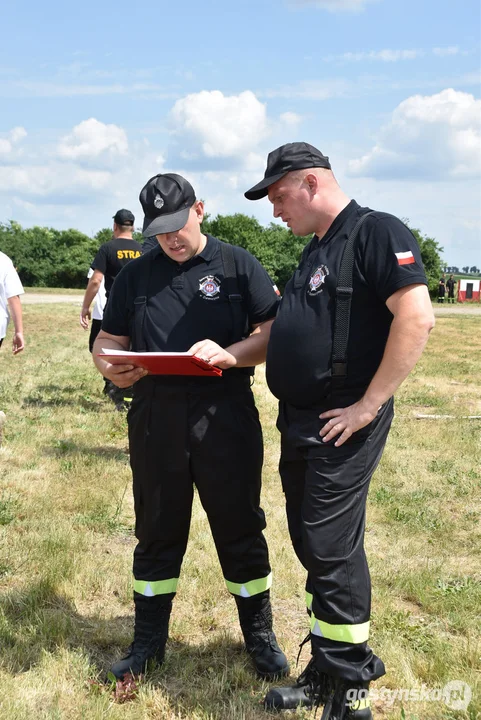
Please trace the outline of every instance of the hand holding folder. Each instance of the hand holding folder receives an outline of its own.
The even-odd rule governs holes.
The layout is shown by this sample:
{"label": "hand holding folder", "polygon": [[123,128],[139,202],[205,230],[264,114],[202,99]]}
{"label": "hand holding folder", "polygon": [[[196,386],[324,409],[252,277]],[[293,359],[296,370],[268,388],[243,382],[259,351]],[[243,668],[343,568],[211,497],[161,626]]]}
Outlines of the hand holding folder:
{"label": "hand holding folder", "polygon": [[150,352],[140,353],[136,352],[102,348],[102,352],[97,355],[103,358],[113,365],[126,364],[146,369],[150,374],[159,375],[175,375],[222,376],[222,370],[212,365],[200,358],[187,352],[176,353],[168,352]]}

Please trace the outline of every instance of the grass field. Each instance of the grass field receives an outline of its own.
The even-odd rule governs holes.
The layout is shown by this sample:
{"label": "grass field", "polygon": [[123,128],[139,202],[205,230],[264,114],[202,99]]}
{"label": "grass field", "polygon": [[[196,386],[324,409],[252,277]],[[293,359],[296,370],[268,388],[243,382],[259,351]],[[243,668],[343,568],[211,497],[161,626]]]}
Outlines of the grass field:
{"label": "grass field", "polygon": [[[102,381],[94,369],[87,348],[87,335],[78,325],[78,308],[66,305],[29,305],[24,308],[27,350],[14,359],[9,352],[11,328],[1,351],[0,407],[8,416],[0,457],[0,718],[10,720],[161,719],[172,720],[259,720],[266,717],[260,703],[269,685],[256,680],[241,645],[234,603],[226,591],[205,517],[196,499],[190,540],[174,609],[166,664],[148,675],[135,699],[123,704],[100,682],[109,664],[130,641],[132,628],[131,555],[135,545],[125,420],[101,394]],[[387,675],[376,684],[379,689],[441,689],[448,681],[461,680],[472,686],[473,698],[466,711],[449,709],[443,702],[413,702],[398,698],[392,705],[386,693],[374,703],[375,717],[414,720],[472,720],[481,717],[479,616],[481,591],[480,561],[481,420],[463,420],[460,416],[481,415],[481,318],[447,315],[438,319],[424,357],[398,394],[396,417],[385,454],[371,487],[366,540],[373,581],[372,647],[386,662]],[[266,453],[263,497],[274,576],[273,597],[277,635],[294,668],[298,645],[308,629],[304,606],[304,575],[290,547],[277,471],[278,437],[275,427],[275,403],[266,388],[261,367],[255,387],[265,433]],[[415,420],[416,412],[457,416],[453,419]],[[312,713],[296,712],[288,718],[312,718]],[[299,669],[309,658],[304,650]]]}
{"label": "grass field", "polygon": [[85,292],[85,289],[59,288],[30,287],[25,287],[25,292],[33,294],[44,294],[53,295],[57,294],[62,295],[66,294],[71,295],[76,295],[83,296]]}

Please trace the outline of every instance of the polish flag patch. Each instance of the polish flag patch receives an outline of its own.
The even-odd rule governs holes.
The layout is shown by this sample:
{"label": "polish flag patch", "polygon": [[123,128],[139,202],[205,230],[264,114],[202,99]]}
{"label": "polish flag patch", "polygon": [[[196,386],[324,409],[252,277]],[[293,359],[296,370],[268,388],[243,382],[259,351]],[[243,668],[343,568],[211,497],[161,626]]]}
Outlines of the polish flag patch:
{"label": "polish flag patch", "polygon": [[415,259],[412,252],[408,251],[409,252],[405,252],[395,253],[399,266],[400,265],[412,264],[415,263]]}
{"label": "polish flag patch", "polygon": [[277,286],[275,285],[273,285],[273,288],[276,294],[276,295],[280,296],[280,292]]}

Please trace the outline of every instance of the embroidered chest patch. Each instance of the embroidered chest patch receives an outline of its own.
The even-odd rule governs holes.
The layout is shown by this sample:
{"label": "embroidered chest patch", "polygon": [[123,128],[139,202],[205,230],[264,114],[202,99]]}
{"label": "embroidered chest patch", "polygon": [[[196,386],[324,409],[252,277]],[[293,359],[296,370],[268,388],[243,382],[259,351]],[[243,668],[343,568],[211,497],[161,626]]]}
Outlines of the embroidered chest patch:
{"label": "embroidered chest patch", "polygon": [[329,270],[325,265],[321,265],[313,272],[309,280],[308,295],[315,295],[322,292],[322,287],[325,281],[325,279],[329,274]]}
{"label": "embroidered chest patch", "polygon": [[199,281],[199,290],[201,295],[204,299],[213,300],[218,299],[220,291],[220,280],[216,276],[210,275],[203,278]]}

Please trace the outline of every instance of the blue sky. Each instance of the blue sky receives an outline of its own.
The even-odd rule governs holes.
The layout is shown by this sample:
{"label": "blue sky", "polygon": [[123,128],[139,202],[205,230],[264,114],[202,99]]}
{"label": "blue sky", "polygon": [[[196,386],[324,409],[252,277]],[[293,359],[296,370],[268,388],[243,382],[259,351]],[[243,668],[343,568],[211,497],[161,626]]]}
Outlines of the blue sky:
{"label": "blue sky", "polygon": [[256,0],[133,4],[125,2],[35,3],[28,1],[3,8],[0,63],[0,222],[14,219],[26,226],[37,224],[61,228],[74,227],[90,234],[109,224],[116,209],[127,206],[142,224],[138,193],[148,178],[159,172],[180,172],[191,180],[210,213],[246,212],[267,224],[272,219],[269,201],[247,202],[242,193],[263,175],[267,153],[282,143],[305,139],[329,156],[341,187],[361,204],[395,213],[440,242],[448,264],[481,266],[481,135],[480,8],[477,0]]}

